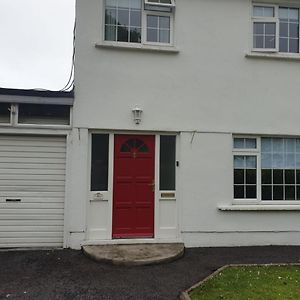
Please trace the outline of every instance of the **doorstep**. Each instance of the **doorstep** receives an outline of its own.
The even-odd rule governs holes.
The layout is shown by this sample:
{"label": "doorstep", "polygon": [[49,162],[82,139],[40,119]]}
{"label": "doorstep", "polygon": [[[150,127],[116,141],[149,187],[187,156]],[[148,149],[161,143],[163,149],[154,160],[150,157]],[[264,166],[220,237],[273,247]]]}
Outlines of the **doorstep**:
{"label": "doorstep", "polygon": [[140,243],[135,244],[128,244],[94,245],[88,245],[82,246],[83,251],[85,255],[96,261],[101,262],[106,262],[111,263],[115,265],[134,266],[141,265],[150,265],[170,262],[178,259],[183,256],[184,252],[184,243],[150,243],[146,244]]}

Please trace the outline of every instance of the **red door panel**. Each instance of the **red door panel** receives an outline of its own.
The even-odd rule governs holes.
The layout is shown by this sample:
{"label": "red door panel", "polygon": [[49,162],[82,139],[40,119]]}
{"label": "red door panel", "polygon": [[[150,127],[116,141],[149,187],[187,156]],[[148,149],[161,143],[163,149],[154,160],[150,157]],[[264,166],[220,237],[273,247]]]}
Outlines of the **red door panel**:
{"label": "red door panel", "polygon": [[113,201],[113,225],[112,232],[113,238],[129,238],[154,237],[154,187],[155,141],[155,136],[139,135],[115,135],[114,166]]}

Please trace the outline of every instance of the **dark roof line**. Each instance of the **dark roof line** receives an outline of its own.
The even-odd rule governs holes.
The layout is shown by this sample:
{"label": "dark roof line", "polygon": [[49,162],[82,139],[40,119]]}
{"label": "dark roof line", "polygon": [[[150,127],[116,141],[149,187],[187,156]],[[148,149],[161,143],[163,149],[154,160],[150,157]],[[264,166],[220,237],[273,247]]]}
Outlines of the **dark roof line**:
{"label": "dark roof line", "polygon": [[24,96],[34,96],[52,98],[74,98],[74,88],[70,91],[52,91],[44,90],[24,89],[14,89],[4,88],[0,88],[0,95],[5,95]]}

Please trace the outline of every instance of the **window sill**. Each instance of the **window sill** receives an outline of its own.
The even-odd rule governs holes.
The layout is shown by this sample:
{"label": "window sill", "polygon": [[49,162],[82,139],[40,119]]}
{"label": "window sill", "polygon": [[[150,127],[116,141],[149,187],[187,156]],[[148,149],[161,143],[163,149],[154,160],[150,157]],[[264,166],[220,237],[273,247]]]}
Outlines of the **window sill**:
{"label": "window sill", "polygon": [[267,59],[284,60],[293,60],[300,61],[300,54],[293,54],[277,53],[259,52],[249,52],[245,54],[246,59],[247,58]]}
{"label": "window sill", "polygon": [[300,205],[274,205],[271,204],[267,205],[222,205],[218,206],[218,209],[222,211],[300,211]]}
{"label": "window sill", "polygon": [[104,42],[99,42],[95,44],[96,49],[97,48],[106,48],[115,49],[134,50],[148,51],[157,52],[161,52],[177,54],[179,51],[176,47],[172,46],[162,45],[158,45],[138,44],[132,44],[120,43],[120,44],[112,42],[106,42],[102,41]]}

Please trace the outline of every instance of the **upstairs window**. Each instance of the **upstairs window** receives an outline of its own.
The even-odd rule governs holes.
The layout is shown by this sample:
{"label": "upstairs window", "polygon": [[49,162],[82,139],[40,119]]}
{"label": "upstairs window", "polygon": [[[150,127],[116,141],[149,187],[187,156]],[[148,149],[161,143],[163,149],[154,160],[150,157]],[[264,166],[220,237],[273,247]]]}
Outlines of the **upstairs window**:
{"label": "upstairs window", "polygon": [[173,0],[105,0],[104,40],[107,41],[119,43],[144,44],[161,44],[170,45],[172,44],[173,28],[173,17],[175,4]]}
{"label": "upstairs window", "polygon": [[141,26],[142,10],[141,8],[142,4],[140,0],[106,0],[105,17],[105,40],[110,41],[124,42],[133,43],[141,43]]}
{"label": "upstairs window", "polygon": [[252,19],[253,35],[253,51],[270,52],[293,53],[299,53],[299,8],[274,5],[268,5],[254,4],[253,7]]}

